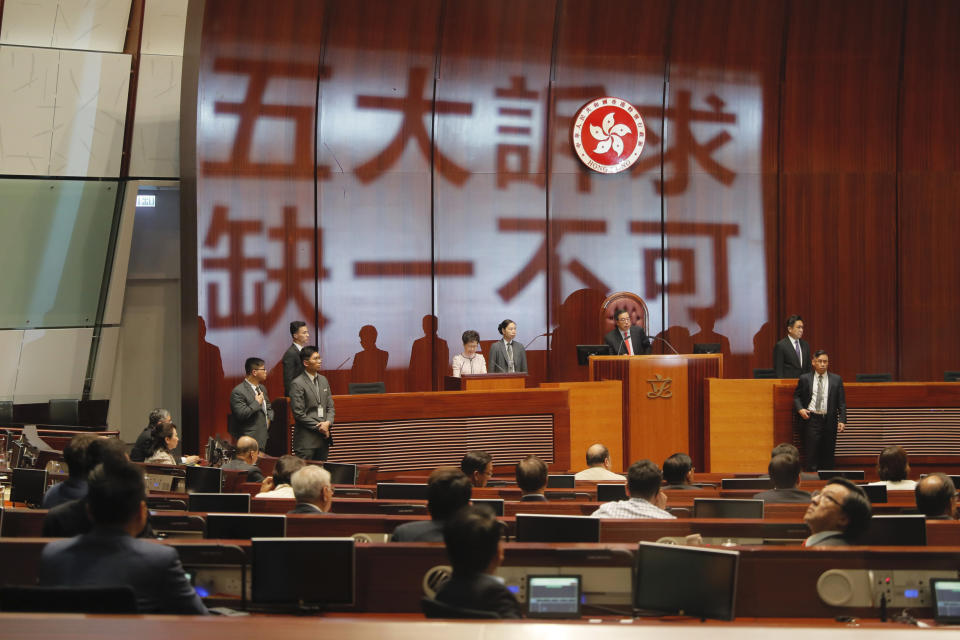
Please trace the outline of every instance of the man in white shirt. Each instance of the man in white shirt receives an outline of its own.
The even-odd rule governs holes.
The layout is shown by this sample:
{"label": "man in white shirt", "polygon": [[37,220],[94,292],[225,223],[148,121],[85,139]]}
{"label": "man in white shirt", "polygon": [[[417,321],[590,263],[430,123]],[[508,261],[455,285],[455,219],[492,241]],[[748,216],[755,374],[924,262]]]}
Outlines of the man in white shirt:
{"label": "man in white shirt", "polygon": [[606,481],[626,481],[624,476],[610,471],[611,463],[609,451],[602,443],[595,443],[588,448],[586,452],[586,463],[589,467],[575,474],[575,480]]}
{"label": "man in white shirt", "polygon": [[864,491],[845,478],[833,478],[822,489],[812,495],[811,502],[804,516],[804,522],[810,528],[811,534],[804,543],[804,547],[827,546],[844,546],[855,543],[857,539],[867,528],[872,515],[871,505]]}
{"label": "man in white shirt", "polygon": [[654,462],[645,459],[633,463],[628,471],[626,486],[629,499],[605,503],[593,513],[591,517],[624,519],[631,518],[662,519],[676,519],[673,515],[665,510],[667,499],[666,495],[661,491],[662,479],[661,471]]}
{"label": "man in white shirt", "polygon": [[834,468],[834,455],[837,434],[844,430],[846,421],[846,408],[843,382],[840,376],[828,372],[829,360],[828,354],[823,350],[819,350],[813,355],[812,365],[814,372],[800,375],[794,396],[794,406],[803,423],[805,466],[808,471],[814,471]]}

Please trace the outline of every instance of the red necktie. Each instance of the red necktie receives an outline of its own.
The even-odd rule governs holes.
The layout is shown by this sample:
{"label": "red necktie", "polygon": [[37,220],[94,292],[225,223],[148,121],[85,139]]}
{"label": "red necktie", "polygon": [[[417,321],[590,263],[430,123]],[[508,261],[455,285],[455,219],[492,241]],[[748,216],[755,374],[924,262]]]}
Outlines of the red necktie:
{"label": "red necktie", "polygon": [[624,334],[624,341],[627,347],[627,351],[628,355],[633,355],[632,345],[630,340],[629,339],[629,333],[625,333],[627,334]]}

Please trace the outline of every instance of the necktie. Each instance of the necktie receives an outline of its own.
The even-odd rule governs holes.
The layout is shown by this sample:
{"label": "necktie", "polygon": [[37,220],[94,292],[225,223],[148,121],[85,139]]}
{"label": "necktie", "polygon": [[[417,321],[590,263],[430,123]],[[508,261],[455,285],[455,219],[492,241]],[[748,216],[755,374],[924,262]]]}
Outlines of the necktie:
{"label": "necktie", "polygon": [[824,413],[822,404],[823,400],[823,375],[818,375],[815,405],[815,411],[818,413]]}
{"label": "necktie", "polygon": [[629,339],[630,338],[629,333],[625,333],[624,336],[624,342],[627,348],[627,354],[629,355],[633,355],[633,352],[631,343]]}
{"label": "necktie", "polygon": [[508,372],[515,372],[515,366],[514,362],[513,355],[512,343],[506,343],[506,350],[508,365]]}
{"label": "necktie", "polygon": [[319,397],[320,393],[320,387],[319,378],[318,376],[314,378],[314,382],[316,389],[318,397]]}
{"label": "necktie", "polygon": [[800,346],[798,341],[795,341],[794,344],[796,352],[798,359],[798,361],[802,367],[803,361],[802,363],[802,358]]}

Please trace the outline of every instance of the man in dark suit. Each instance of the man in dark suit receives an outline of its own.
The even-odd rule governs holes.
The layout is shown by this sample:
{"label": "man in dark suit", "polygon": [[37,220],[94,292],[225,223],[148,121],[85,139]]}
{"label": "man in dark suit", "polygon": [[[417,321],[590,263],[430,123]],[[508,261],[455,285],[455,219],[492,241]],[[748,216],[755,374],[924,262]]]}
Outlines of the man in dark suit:
{"label": "man in dark suit", "polygon": [[264,384],[267,377],[265,363],[261,358],[252,357],[245,360],[246,378],[232,390],[230,400],[232,419],[231,434],[237,442],[241,436],[250,436],[256,440],[260,449],[266,448],[269,424],[273,421],[274,413],[269,401]]}
{"label": "man in dark suit", "polygon": [[915,497],[917,508],[928,519],[955,520],[957,515],[957,493],[952,479],[943,473],[937,472],[926,476],[919,481],[915,488]]}
{"label": "man in dark suit", "polygon": [[515,341],[517,330],[516,323],[509,319],[505,319],[498,326],[498,331],[504,337],[491,345],[489,353],[489,373],[502,373],[527,372],[528,368],[524,345]]}
{"label": "man in dark suit", "polygon": [[319,373],[322,363],[322,359],[316,347],[311,346],[302,348],[300,354],[305,371],[291,382],[290,397],[290,406],[295,421],[293,443],[294,453],[301,458],[325,461],[333,443],[331,430],[335,415],[334,403],[327,379]]}
{"label": "man in dark suit", "polygon": [[235,457],[222,465],[222,469],[227,470],[246,471],[245,478],[247,482],[262,482],[264,478],[262,471],[257,465],[260,455],[260,450],[257,442],[252,436],[242,436],[237,439],[236,444]]}
{"label": "man in dark suit", "polygon": [[521,501],[547,501],[545,490],[548,479],[548,467],[541,459],[534,455],[529,455],[517,463],[515,470],[516,482],[522,493]]}
{"label": "man in dark suit", "polygon": [[447,523],[444,529],[444,540],[448,557],[453,569],[453,577],[442,586],[435,596],[436,600],[457,608],[496,612],[500,618],[521,618],[520,606],[514,596],[501,581],[497,580],[494,575],[504,556],[501,540],[501,526],[492,511],[483,507],[467,506],[456,513]]}
{"label": "man in dark suit", "polygon": [[428,479],[427,498],[427,506],[432,520],[406,523],[396,527],[390,539],[393,542],[442,542],[444,525],[450,517],[469,504],[472,492],[472,486],[469,478],[461,470],[454,467],[442,467],[433,471]]}
{"label": "man in dark suit", "polygon": [[833,469],[836,435],[844,430],[846,421],[846,408],[843,382],[839,375],[828,373],[829,359],[828,354],[823,350],[819,350],[813,356],[812,365],[814,372],[801,375],[794,394],[794,406],[803,421],[803,433],[807,470]]}
{"label": "man in dark suit", "polygon": [[146,526],[148,514],[143,470],[126,460],[112,460],[98,465],[89,475],[87,503],[94,526],[90,531],[72,538],[49,543],[42,551],[39,570],[40,586],[83,587],[129,587],[134,591],[139,613],[207,614],[207,610],[186,577],[176,549],[134,538]]}
{"label": "man in dark suit", "polygon": [[310,337],[309,331],[305,322],[301,321],[294,321],[290,323],[290,331],[292,339],[292,344],[286,351],[282,358],[282,365],[285,396],[290,397],[291,393],[291,384],[294,379],[303,373],[303,368],[300,353],[303,347],[307,345]]}
{"label": "man in dark suit", "polygon": [[665,484],[662,489],[669,490],[701,490],[703,487],[693,485],[692,475],[694,470],[691,457],[685,453],[679,452],[672,455],[665,460],[662,467],[662,473]]}
{"label": "man in dark suit", "polygon": [[867,530],[872,514],[871,505],[863,489],[844,478],[833,478],[819,491],[812,495],[810,504],[804,516],[804,522],[809,527],[811,534],[804,542],[804,547],[843,546],[855,544],[860,535]]}
{"label": "man in dark suit", "polygon": [[644,330],[641,326],[632,324],[630,313],[627,309],[616,309],[615,316],[617,327],[605,335],[604,340],[611,350],[611,355],[637,355],[646,353],[651,343]]}
{"label": "man in dark suit", "polygon": [[290,483],[297,501],[295,508],[287,513],[294,514],[320,515],[331,511],[333,495],[333,488],[330,473],[324,468],[314,465],[307,465],[292,474]]}
{"label": "man in dark suit", "polygon": [[768,473],[776,488],[755,494],[752,498],[774,503],[809,503],[811,499],[811,493],[797,488],[800,480],[801,466],[799,459],[789,454],[780,454],[772,457],[768,465]]}
{"label": "man in dark suit", "polygon": [[811,372],[810,359],[810,348],[808,343],[802,339],[804,324],[800,315],[791,315],[786,322],[787,336],[775,344],[773,355],[773,367],[777,378],[799,378],[802,374]]}

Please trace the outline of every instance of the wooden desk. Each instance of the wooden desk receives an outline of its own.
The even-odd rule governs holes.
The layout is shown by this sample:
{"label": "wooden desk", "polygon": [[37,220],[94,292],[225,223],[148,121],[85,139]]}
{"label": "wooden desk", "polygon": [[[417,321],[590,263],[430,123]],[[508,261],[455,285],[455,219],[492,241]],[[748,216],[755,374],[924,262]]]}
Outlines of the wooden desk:
{"label": "wooden desk", "polygon": [[603,443],[610,451],[611,470],[618,473],[624,473],[624,451],[622,399],[622,382],[617,379],[595,382],[572,382],[542,383],[539,388],[550,389],[566,389],[569,393],[570,417],[570,431],[569,442],[564,444],[570,452],[571,470],[577,470],[586,467],[585,456],[587,448],[595,443]]}
{"label": "wooden desk", "polygon": [[483,391],[496,390],[517,390],[525,388],[528,375],[524,373],[490,373],[486,374],[468,374],[460,376],[445,376],[444,381],[444,391],[474,391],[479,390]]}
{"label": "wooden desk", "polygon": [[707,434],[706,461],[705,471],[746,472],[766,473],[771,450],[775,443],[773,424],[773,388],[788,381],[773,379],[736,379],[706,378],[706,399],[705,426]]}

